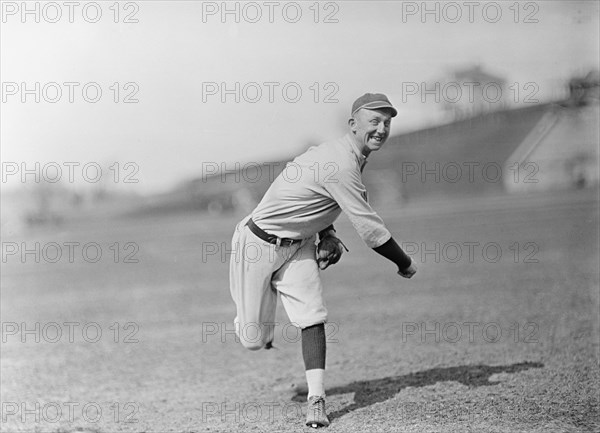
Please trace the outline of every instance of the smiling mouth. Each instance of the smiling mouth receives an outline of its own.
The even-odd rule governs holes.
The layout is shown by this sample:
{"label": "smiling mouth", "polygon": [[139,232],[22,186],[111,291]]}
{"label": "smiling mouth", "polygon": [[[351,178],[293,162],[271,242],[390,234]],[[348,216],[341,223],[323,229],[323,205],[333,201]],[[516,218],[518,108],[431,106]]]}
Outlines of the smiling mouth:
{"label": "smiling mouth", "polygon": [[379,143],[382,143],[384,138],[385,137],[377,136],[372,136],[371,139]]}

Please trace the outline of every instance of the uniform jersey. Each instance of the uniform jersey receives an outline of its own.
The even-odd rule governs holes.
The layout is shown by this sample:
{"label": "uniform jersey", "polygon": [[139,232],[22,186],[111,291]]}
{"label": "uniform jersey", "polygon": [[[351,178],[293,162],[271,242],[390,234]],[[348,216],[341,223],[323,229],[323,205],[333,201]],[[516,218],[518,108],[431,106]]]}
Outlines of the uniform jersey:
{"label": "uniform jersey", "polygon": [[369,247],[374,248],[381,246],[391,238],[391,234],[381,219],[368,203],[366,189],[362,181],[362,170],[367,160],[358,149],[351,135],[347,134],[343,137],[312,147],[289,163],[272,184],[252,214],[253,221],[264,231],[282,238],[303,239],[308,238],[332,224],[343,211],[348,217],[358,234]]}

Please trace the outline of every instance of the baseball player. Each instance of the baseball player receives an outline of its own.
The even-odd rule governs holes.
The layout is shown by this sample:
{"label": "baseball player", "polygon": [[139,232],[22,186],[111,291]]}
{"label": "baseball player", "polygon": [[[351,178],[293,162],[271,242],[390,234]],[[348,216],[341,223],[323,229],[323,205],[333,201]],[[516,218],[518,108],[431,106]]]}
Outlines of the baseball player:
{"label": "baseball player", "polygon": [[230,262],[230,291],[238,311],[234,320],[236,332],[243,346],[251,350],[272,348],[277,300],[279,295],[290,321],[301,330],[302,351],[308,388],[308,404],[306,424],[316,428],[330,425],[325,408],[325,392],[324,381],[326,346],[324,325],[327,320],[327,311],[323,298],[320,271],[339,261],[345,247],[337,236],[333,224],[343,210],[359,235],[368,246],[397,265],[399,275],[410,279],[416,272],[416,266],[396,242],[382,220],[368,203],[366,190],[361,178],[362,171],[371,152],[379,150],[389,136],[391,119],[397,115],[397,111],[385,95],[368,93],[356,99],[352,107],[348,133],[341,138],[312,147],[291,162],[274,181],[254,211],[237,224],[232,240],[232,252]]}

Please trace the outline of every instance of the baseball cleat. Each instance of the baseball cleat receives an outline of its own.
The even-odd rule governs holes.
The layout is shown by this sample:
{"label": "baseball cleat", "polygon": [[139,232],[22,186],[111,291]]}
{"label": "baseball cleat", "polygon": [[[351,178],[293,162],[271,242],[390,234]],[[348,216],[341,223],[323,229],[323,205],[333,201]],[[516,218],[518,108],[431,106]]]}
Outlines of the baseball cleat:
{"label": "baseball cleat", "polygon": [[325,427],[329,426],[330,423],[326,413],[325,406],[325,401],[323,396],[311,396],[308,401],[307,416],[306,421],[306,425],[312,427],[312,428]]}

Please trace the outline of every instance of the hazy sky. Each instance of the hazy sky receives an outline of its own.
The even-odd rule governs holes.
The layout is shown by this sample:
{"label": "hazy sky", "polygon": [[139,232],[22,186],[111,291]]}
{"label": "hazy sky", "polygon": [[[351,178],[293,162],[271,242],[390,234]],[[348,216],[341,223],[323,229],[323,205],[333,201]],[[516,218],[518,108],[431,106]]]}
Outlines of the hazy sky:
{"label": "hazy sky", "polygon": [[[97,163],[106,170],[113,162],[137,164],[139,184],[125,185],[139,192],[168,189],[180,180],[202,174],[203,163],[226,164],[231,169],[235,162],[260,161],[294,154],[308,145],[343,134],[352,100],[367,91],[386,92],[401,114],[393,121],[393,132],[413,129],[439,113],[439,105],[421,103],[420,96],[403,94],[408,84],[439,79],[457,68],[477,64],[522,88],[515,105],[524,105],[525,83],[536,82],[540,101],[555,97],[568,77],[599,67],[599,2],[552,1],[479,3],[471,9],[465,2],[428,2],[427,9],[440,11],[422,16],[421,2],[277,2],[227,2],[227,7],[240,12],[221,15],[222,2],[141,1],[120,4],[118,18],[112,2],[98,2],[103,15],[94,23],[97,7],[85,1],[75,8],[70,23],[69,8],[62,3],[28,2],[31,10],[39,9],[39,24],[34,13],[22,15],[20,2],[3,2],[1,30],[1,79],[3,86],[1,113],[1,157],[3,164],[63,162]],[[33,89],[40,82],[39,103],[34,102],[35,91],[21,102],[23,86]],[[97,103],[86,102],[81,91],[87,82],[87,98],[94,100],[98,87],[103,92]],[[239,83],[238,104],[234,94],[220,94],[221,83],[231,90]],[[14,186],[19,176],[11,176],[3,186]],[[140,102],[123,103],[127,94]],[[69,103],[69,89],[73,90],[74,101]],[[273,89],[273,102],[269,102],[269,89]],[[139,22],[124,23],[126,16]],[[327,96],[338,102],[324,103]],[[287,83],[287,97],[281,93]],[[59,100],[55,89],[63,92]]]}

